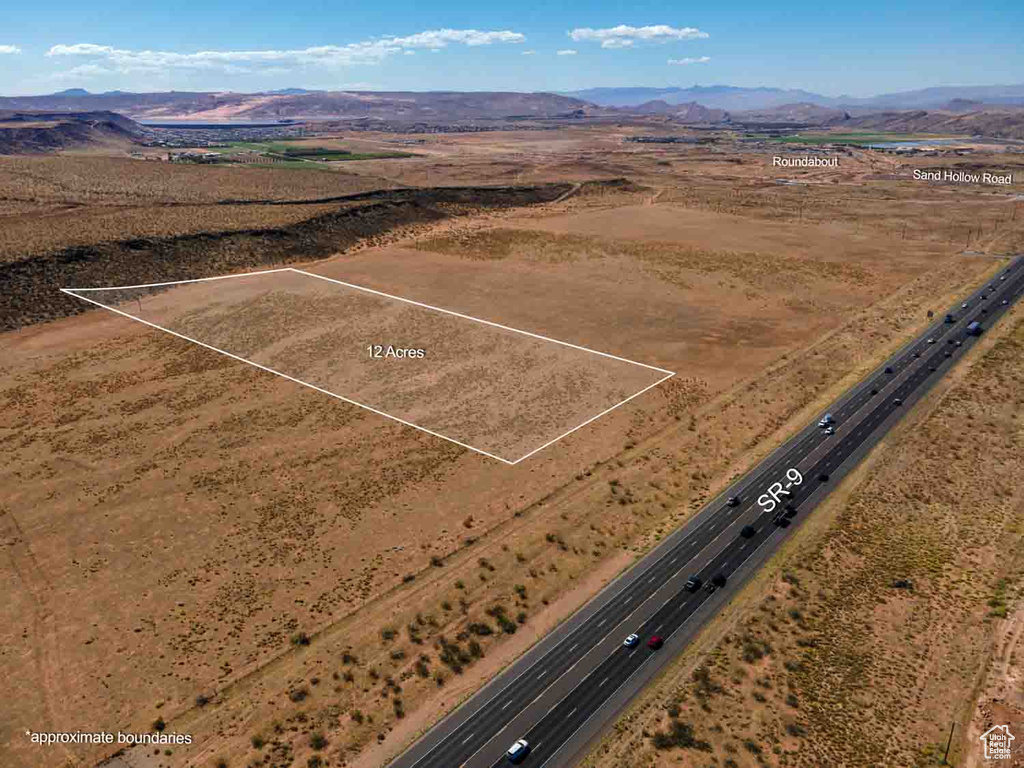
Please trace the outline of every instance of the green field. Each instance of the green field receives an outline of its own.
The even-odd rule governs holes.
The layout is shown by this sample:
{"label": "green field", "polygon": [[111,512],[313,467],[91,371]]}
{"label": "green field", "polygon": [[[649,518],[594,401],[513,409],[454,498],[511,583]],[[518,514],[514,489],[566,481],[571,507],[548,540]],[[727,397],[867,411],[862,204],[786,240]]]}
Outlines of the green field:
{"label": "green field", "polygon": [[416,156],[411,153],[391,151],[357,153],[335,148],[319,147],[297,147],[293,145],[279,142],[229,142],[230,146],[236,149],[248,151],[255,151],[282,156],[299,161],[343,161],[406,158]]}
{"label": "green field", "polygon": [[954,137],[925,134],[911,134],[889,133],[812,133],[792,136],[774,137],[767,140],[778,143],[818,144],[846,144],[858,146],[886,142],[915,141],[925,141],[942,138],[952,138]]}

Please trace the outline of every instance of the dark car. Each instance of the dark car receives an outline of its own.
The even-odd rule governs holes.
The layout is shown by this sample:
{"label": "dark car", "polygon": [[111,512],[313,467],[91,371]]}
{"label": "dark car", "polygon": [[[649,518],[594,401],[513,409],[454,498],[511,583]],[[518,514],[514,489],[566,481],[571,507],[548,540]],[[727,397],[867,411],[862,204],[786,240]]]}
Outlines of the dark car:
{"label": "dark car", "polygon": [[935,366],[929,366],[928,369],[930,372],[934,372],[937,370]]}
{"label": "dark car", "polygon": [[647,644],[649,648],[653,650],[657,650],[662,647],[664,642],[663,638],[657,635],[653,635],[649,640]]}
{"label": "dark car", "polygon": [[951,351],[947,351],[944,354],[947,358],[951,357],[952,353]]}
{"label": "dark car", "polygon": [[724,586],[727,582],[727,577],[722,573],[716,573],[712,578],[711,583],[720,588]]}
{"label": "dark car", "polygon": [[756,534],[757,530],[751,525],[747,525],[742,528],[740,534],[741,536],[748,539],[752,538]]}
{"label": "dark car", "polygon": [[916,359],[921,357],[921,353],[919,351],[915,351],[912,356]]}
{"label": "dark car", "polygon": [[778,511],[773,517],[772,522],[777,526],[781,527],[785,527],[789,525],[789,519],[786,515],[784,511]]}
{"label": "dark car", "polygon": [[893,373],[893,368],[890,366],[886,366],[884,370],[885,373],[889,374]]}
{"label": "dark car", "polygon": [[687,591],[692,593],[697,591],[702,586],[702,579],[698,575],[694,574],[688,578],[684,586]]}
{"label": "dark car", "polygon": [[794,517],[797,513],[797,509],[795,505],[791,503],[787,503],[785,507],[784,512],[787,517]]}
{"label": "dark car", "polygon": [[878,390],[877,388],[873,388],[870,390],[870,394],[872,395],[876,395],[878,394]]}
{"label": "dark car", "polygon": [[829,474],[824,472],[821,472],[818,477],[819,481],[824,482],[828,481],[829,479]]}
{"label": "dark car", "polygon": [[727,505],[730,507],[735,507],[740,504],[741,500],[739,496],[730,496],[727,501]]}

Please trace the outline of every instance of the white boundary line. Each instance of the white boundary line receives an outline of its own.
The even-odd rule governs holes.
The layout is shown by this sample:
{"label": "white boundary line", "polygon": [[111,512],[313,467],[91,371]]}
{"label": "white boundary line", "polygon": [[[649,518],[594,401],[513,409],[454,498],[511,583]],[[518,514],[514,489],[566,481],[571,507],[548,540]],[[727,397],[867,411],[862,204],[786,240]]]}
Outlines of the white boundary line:
{"label": "white boundary line", "polygon": [[[614,410],[674,376],[674,372],[570,343],[438,307],[292,268],[282,268],[246,273],[185,280],[123,286],[80,288],[59,288],[60,291],[115,313],[257,368],[387,418],[506,464],[513,466]],[[286,271],[319,279],[361,291],[527,336],[666,374],[660,379],[515,460],[509,460],[444,435],[347,397],[332,392],[279,371],[252,361],[81,295],[78,292],[121,290],[167,286],[276,273]]]}
{"label": "white boundary line", "polygon": [[123,290],[137,288],[159,287],[190,283],[202,282],[269,274],[287,271],[297,271],[290,268],[281,268],[277,269],[267,270],[236,274],[192,279],[144,284],[120,286],[77,288],[61,288],[60,290],[66,293],[71,292]]}
{"label": "white boundary line", "polygon": [[297,269],[292,269],[294,272],[334,283],[365,292],[381,296],[483,324],[565,346],[622,362],[628,363],[674,376],[674,372],[570,343],[530,332],[514,328],[490,321],[393,295]]}

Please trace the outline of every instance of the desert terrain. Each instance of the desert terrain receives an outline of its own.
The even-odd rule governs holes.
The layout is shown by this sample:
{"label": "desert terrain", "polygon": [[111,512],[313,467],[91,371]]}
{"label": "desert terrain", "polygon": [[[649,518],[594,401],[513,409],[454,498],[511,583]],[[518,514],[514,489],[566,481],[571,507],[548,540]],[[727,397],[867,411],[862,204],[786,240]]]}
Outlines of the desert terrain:
{"label": "desert terrain", "polygon": [[[0,158],[5,226],[2,269],[13,290],[4,298],[0,364],[1,441],[14,460],[0,469],[0,538],[4,545],[0,675],[26,694],[6,702],[0,722],[0,757],[5,765],[97,765],[115,748],[31,745],[24,731],[92,730],[189,733],[193,744],[128,750],[110,766],[379,766],[541,635],[913,332],[1024,246],[1020,178],[1010,191],[913,182],[907,160],[868,150],[845,151],[839,169],[784,170],[741,144],[708,147],[626,143],[650,128],[569,126],[557,130],[430,135],[410,159],[369,160],[318,170],[185,166],[109,157]],[[674,371],[677,376],[512,468],[62,294],[58,287],[120,285],[237,273],[282,264]],[[772,581],[774,619],[758,607],[734,622],[760,619],[751,636],[798,610],[822,654],[853,654],[834,611],[877,558],[901,556],[916,596],[940,593],[943,578],[956,580],[958,611],[981,622],[1003,543],[951,553],[952,512],[923,534],[930,555],[920,563],[886,538],[869,502],[889,497],[885,489],[831,513],[871,522],[861,531],[822,524],[819,536],[834,536],[835,561],[820,553],[789,569],[802,586]],[[637,749],[651,761],[710,757],[694,751],[657,751],[641,732],[667,727],[661,710],[645,701],[600,759],[617,766]],[[823,691],[850,667],[808,661],[796,686],[806,733],[827,731],[831,701]],[[905,591],[885,603],[866,593],[848,622],[910,621]],[[1003,455],[1014,404],[1006,400],[999,419],[964,403],[962,419],[981,421],[991,455]],[[869,701],[880,718],[930,700],[937,688],[900,688],[899,697]],[[906,749],[932,744],[956,713],[930,711]],[[915,506],[887,505],[885,515],[925,515],[923,506],[953,503],[926,480]],[[964,680],[976,659],[951,639],[940,654]],[[975,155],[969,162],[1019,170],[1020,155]],[[764,695],[766,719],[784,729],[776,683]],[[993,460],[987,488],[1006,488],[1012,470]],[[725,755],[725,740],[696,728],[722,759],[754,760],[753,754]],[[834,728],[814,755],[835,756],[844,733]],[[981,381],[992,407],[1013,387]],[[1004,526],[1010,513],[994,501],[985,519]],[[757,663],[784,664],[781,639]],[[991,341],[991,355],[1011,355],[1009,338]],[[982,540],[981,515],[961,535]],[[935,628],[923,620],[914,637],[931,638]],[[907,449],[894,442],[893,474]],[[361,132],[366,147],[391,140]],[[780,749],[796,749],[800,736],[786,735]],[[722,665],[738,647],[722,640]],[[707,706],[725,706],[727,695],[716,691]],[[765,734],[736,720],[752,740]],[[862,765],[887,754],[865,750]],[[941,419],[933,438],[952,434]],[[986,375],[981,362],[963,376]]]}

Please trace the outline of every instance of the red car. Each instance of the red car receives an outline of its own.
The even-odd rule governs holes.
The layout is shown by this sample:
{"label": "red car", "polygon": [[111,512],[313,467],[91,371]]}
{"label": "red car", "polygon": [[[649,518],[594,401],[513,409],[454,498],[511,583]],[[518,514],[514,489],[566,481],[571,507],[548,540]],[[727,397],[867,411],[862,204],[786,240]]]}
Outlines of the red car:
{"label": "red car", "polygon": [[659,636],[655,635],[650,638],[647,645],[651,650],[656,650],[662,647],[664,640]]}

